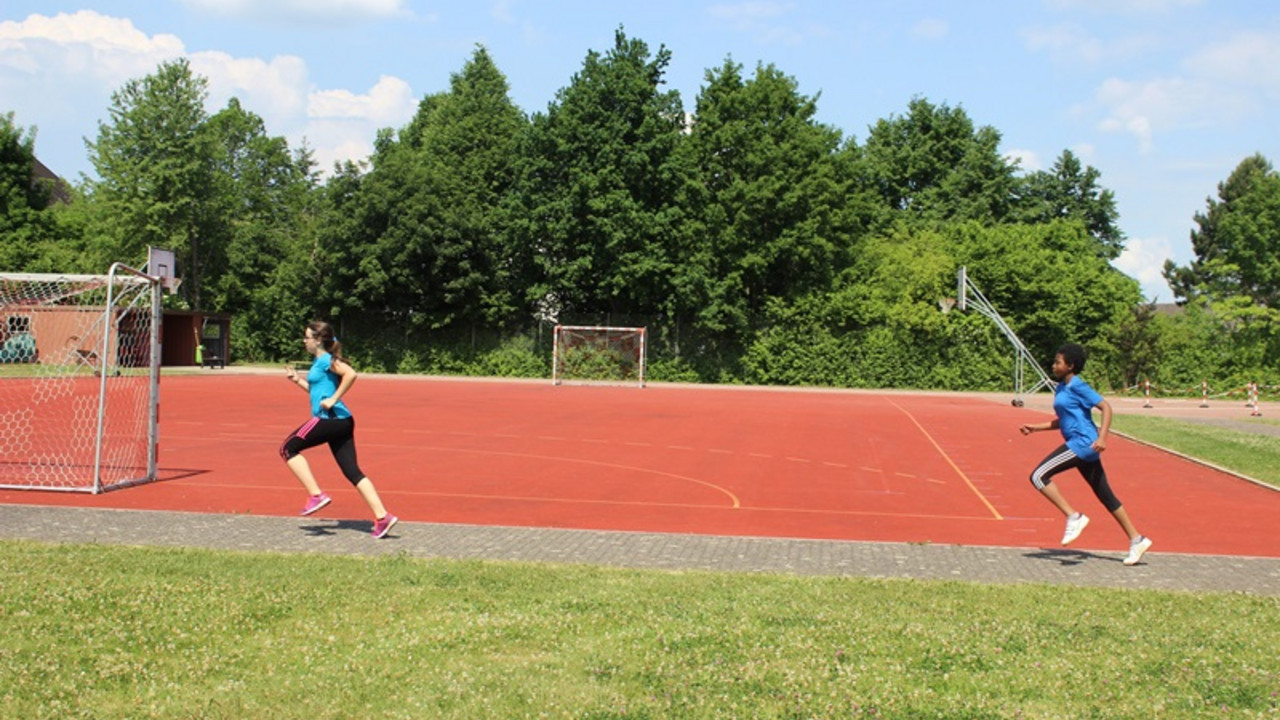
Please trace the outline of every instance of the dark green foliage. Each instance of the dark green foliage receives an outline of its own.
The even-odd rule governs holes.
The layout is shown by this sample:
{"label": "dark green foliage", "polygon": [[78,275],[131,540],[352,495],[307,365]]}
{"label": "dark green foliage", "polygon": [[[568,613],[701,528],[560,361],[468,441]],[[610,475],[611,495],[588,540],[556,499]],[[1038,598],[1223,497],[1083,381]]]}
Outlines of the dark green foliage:
{"label": "dark green foliage", "polygon": [[661,48],[652,56],[646,43],[628,38],[620,29],[608,54],[589,53],[581,70],[544,113],[536,114],[523,142],[516,193],[509,210],[508,249],[524,273],[525,300],[551,315],[591,313],[657,314],[669,309],[675,293],[676,243],[684,211],[676,201],[684,179],[675,151],[683,137],[684,114],[678,94],[660,89],[671,53]]}
{"label": "dark green foliage", "polygon": [[1069,150],[1064,150],[1050,171],[1036,171],[1025,177],[1017,191],[1016,216],[1020,221],[1034,224],[1051,222],[1055,220],[1072,220],[1082,223],[1090,235],[1097,241],[1099,254],[1112,261],[1122,253],[1125,236],[1118,226],[1119,217],[1113,192],[1099,186],[1100,171],[1090,166],[1082,167],[1078,158]]}
{"label": "dark green foliage", "polygon": [[1280,175],[1262,155],[1256,154],[1241,162],[1226,181],[1218,185],[1219,200],[1209,199],[1207,210],[1194,216],[1198,228],[1190,234],[1196,259],[1185,268],[1166,261],[1164,276],[1179,298],[1184,300],[1204,295],[1214,300],[1234,296],[1246,296],[1258,305],[1280,310]]}
{"label": "dark green foliage", "polygon": [[0,270],[50,271],[55,270],[64,272],[76,270],[71,260],[76,254],[72,239],[73,234],[65,223],[61,223],[53,207],[54,187],[49,180],[34,178],[35,154],[35,130],[26,131],[16,125],[14,112],[0,114]]}
{"label": "dark green foliage", "polygon": [[1149,379],[1167,390],[1188,391],[1207,378],[1217,388],[1280,380],[1280,251],[1280,178],[1260,154],[1243,161],[1196,220],[1194,263],[1165,273],[1185,305],[1181,314],[1164,315],[1142,302],[1136,282],[1109,266],[1125,246],[1113,193],[1101,185],[1101,173],[1064,150],[1050,170],[1023,174],[999,152],[1000,132],[973,121],[963,109],[912,97],[904,113],[874,122],[863,145],[816,120],[819,99],[771,63],[747,71],[730,59],[708,72],[689,115],[679,94],[663,87],[671,53],[630,37],[619,27],[607,52],[592,52],[544,111],[528,117],[510,101],[506,77],[479,46],[444,91],[425,96],[408,125],[380,130],[368,162],[344,162],[322,181],[308,148],[292,149],[235,99],[211,116],[205,110],[206,82],[179,59],[117,90],[88,153],[99,177],[67,190],[70,204],[49,204],[49,187],[30,182],[35,136],[0,116],[0,271],[100,272],[115,259],[139,264],[149,244],[176,250],[184,283],[175,305],[233,314],[233,357],[239,360],[297,359],[297,330],[309,317],[334,321],[349,355],[361,370],[544,377],[550,372],[552,324],[645,326],[649,380],[971,390],[1011,388],[1014,374],[1012,347],[992,323],[974,313],[944,312],[962,265],[1035,356],[1046,365],[1061,342],[1078,341],[1091,350],[1090,380],[1103,389],[1125,389]]}

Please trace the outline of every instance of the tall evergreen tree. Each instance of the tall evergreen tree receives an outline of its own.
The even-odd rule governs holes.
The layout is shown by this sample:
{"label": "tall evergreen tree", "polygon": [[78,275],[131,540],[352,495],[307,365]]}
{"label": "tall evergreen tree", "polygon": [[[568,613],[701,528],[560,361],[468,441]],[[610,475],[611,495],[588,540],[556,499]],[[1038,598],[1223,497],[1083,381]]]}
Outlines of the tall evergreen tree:
{"label": "tall evergreen tree", "polygon": [[1215,300],[1237,295],[1248,297],[1253,303],[1280,310],[1280,177],[1267,159],[1259,153],[1242,160],[1225,182],[1218,184],[1218,199],[1207,198],[1207,209],[1193,218],[1197,226],[1190,234],[1195,258],[1188,266],[1180,267],[1171,261],[1164,263],[1164,276],[1178,299],[1187,300],[1203,294]]}
{"label": "tall evergreen tree", "polygon": [[201,224],[206,306],[234,315],[232,336],[237,356],[244,358],[273,358],[296,347],[296,327],[305,317],[309,299],[297,277],[315,229],[306,221],[316,192],[316,179],[308,155],[292,155],[284,138],[268,136],[263,120],[232,98],[224,109],[210,117],[203,126],[211,151],[213,190],[204,206]]}
{"label": "tall evergreen tree", "polygon": [[906,212],[911,217],[932,220],[974,220],[987,223],[1003,222],[1010,217],[1015,181],[1012,164],[999,154],[1000,133],[991,126],[976,128],[964,109],[932,104],[921,97],[910,101],[907,115],[880,120],[872,126],[863,151],[867,177],[887,205],[894,210]]}
{"label": "tall evergreen tree", "polygon": [[204,105],[207,94],[207,79],[193,74],[186,58],[162,63],[154,74],[131,81],[112,94],[108,122],[99,122],[97,141],[86,141],[89,157],[100,179],[88,182],[88,193],[95,206],[96,234],[105,242],[96,248],[102,262],[120,260],[142,262],[150,245],[174,250],[184,279],[181,291],[194,307],[202,307],[203,265],[209,250],[201,247],[206,206],[213,188],[210,138],[202,129],[207,116]]}
{"label": "tall evergreen tree", "polygon": [[336,195],[346,209],[342,221],[322,228],[322,241],[329,264],[351,290],[343,305],[388,329],[401,331],[501,324],[512,315],[512,290],[500,240],[499,208],[512,182],[516,142],[526,120],[509,98],[507,81],[482,46],[451,80],[450,91],[424,97],[413,120],[397,133],[387,129],[379,133],[369,171],[361,178],[353,166],[334,180]]}
{"label": "tall evergreen tree", "polygon": [[1082,223],[1097,242],[1099,254],[1109,260],[1117,258],[1123,252],[1125,236],[1118,224],[1119,218],[1113,191],[1101,187],[1098,182],[1101,173],[1091,166],[1084,166],[1071,150],[1064,150],[1049,171],[1035,171],[1022,179],[1018,192],[1016,219],[1031,223],[1047,223],[1056,220],[1074,220]]}
{"label": "tall evergreen tree", "polygon": [[849,251],[863,219],[855,215],[849,179],[837,161],[841,133],[815,120],[817,98],[800,95],[797,82],[771,65],[760,65],[751,78],[744,78],[741,66],[728,60],[720,68],[709,72],[698,100],[687,147],[691,165],[696,168],[694,187],[703,196],[693,204],[696,220],[689,243],[692,256],[677,273],[684,275],[697,271],[707,299],[699,305],[701,322],[710,329],[727,331],[740,342],[771,300],[792,301],[807,294],[829,290],[833,278],[848,261]]}
{"label": "tall evergreen tree", "polygon": [[28,271],[38,258],[38,246],[50,235],[51,219],[45,211],[50,203],[52,189],[48,183],[35,180],[33,172],[35,161],[34,148],[35,130],[26,131],[16,125],[14,112],[0,114],[0,270],[13,271]]}
{"label": "tall evergreen tree", "polygon": [[499,324],[510,319],[523,298],[512,284],[511,268],[503,260],[508,254],[501,241],[499,208],[510,192],[514,179],[516,146],[528,120],[509,98],[509,84],[485,48],[479,46],[460,72],[451,77],[450,90],[433,111],[421,115],[422,124],[412,142],[420,143],[421,155],[433,179],[441,215],[432,253],[431,286],[442,313],[437,322],[448,323],[464,320],[474,323]]}
{"label": "tall evergreen tree", "polygon": [[582,67],[544,113],[535,114],[523,147],[517,194],[510,209],[511,242],[524,259],[519,264],[531,272],[528,297],[562,316],[647,315],[666,311],[672,296],[673,244],[684,214],[676,199],[684,176],[674,152],[683,138],[685,119],[678,92],[661,90],[671,54],[663,47],[651,55],[647,45],[617,30],[613,48],[604,54],[589,52]]}

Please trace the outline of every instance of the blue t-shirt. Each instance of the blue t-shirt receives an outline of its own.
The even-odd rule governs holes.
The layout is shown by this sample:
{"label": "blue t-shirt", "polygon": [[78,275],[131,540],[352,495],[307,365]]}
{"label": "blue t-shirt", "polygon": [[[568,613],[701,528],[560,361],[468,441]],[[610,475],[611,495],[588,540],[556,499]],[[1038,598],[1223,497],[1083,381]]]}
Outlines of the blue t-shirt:
{"label": "blue t-shirt", "polygon": [[1073,376],[1068,383],[1058,383],[1054,389],[1053,407],[1059,421],[1059,428],[1067,446],[1082,460],[1094,461],[1100,456],[1091,446],[1098,437],[1098,432],[1092,418],[1092,408],[1102,403],[1104,398],[1078,376]]}
{"label": "blue t-shirt", "polygon": [[332,410],[326,411],[319,405],[323,399],[333,396],[336,392],[341,377],[331,370],[332,362],[332,355],[328,353],[321,353],[314,361],[307,374],[312,413],[314,417],[325,419],[343,419],[352,417],[351,413],[341,400],[333,406]]}

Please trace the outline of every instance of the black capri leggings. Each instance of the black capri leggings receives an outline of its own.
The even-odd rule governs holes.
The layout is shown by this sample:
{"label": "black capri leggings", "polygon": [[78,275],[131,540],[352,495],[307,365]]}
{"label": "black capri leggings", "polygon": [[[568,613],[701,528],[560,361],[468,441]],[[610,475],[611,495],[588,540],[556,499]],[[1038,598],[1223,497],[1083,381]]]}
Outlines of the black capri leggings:
{"label": "black capri leggings", "polygon": [[1063,444],[1047,456],[1032,472],[1030,478],[1032,484],[1039,490],[1043,490],[1053,476],[1070,468],[1076,468],[1092,489],[1095,495],[1108,511],[1113,512],[1121,508],[1121,503],[1110,488],[1105,471],[1100,460],[1086,461],[1079,458],[1067,445]]}
{"label": "black capri leggings", "polygon": [[324,419],[312,417],[295,431],[285,440],[280,449],[280,455],[286,462],[306,449],[327,443],[343,474],[354,485],[366,477],[357,464],[357,456],[354,438],[354,418],[334,419]]}

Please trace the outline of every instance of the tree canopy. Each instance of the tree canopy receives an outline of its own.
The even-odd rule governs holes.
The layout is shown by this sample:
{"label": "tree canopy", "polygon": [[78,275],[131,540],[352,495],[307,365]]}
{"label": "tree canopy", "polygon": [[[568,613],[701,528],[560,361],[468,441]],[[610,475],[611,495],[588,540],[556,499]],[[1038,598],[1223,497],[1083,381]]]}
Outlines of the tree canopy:
{"label": "tree canopy", "polygon": [[46,189],[31,182],[35,132],[15,127],[12,112],[0,118],[0,262],[14,270],[103,268],[112,260],[144,257],[149,244],[176,250],[184,284],[175,306],[233,314],[233,353],[243,359],[283,359],[296,352],[296,327],[311,316],[333,320],[356,361],[371,369],[537,375],[547,367],[547,322],[634,324],[651,327],[650,365],[656,379],[893,387],[990,388],[1009,381],[1012,355],[999,331],[976,314],[944,313],[963,264],[1029,348],[1047,362],[1062,341],[1083,342],[1095,352],[1095,373],[1118,385],[1155,372],[1180,381],[1204,366],[1231,378],[1255,372],[1280,350],[1274,304],[1280,299],[1280,178],[1261,155],[1245,159],[1196,219],[1194,263],[1165,271],[1189,312],[1169,319],[1141,303],[1137,283],[1109,265],[1125,248],[1114,193],[1102,185],[1102,173],[1064,149],[1050,170],[1024,173],[999,151],[1000,131],[975,122],[963,108],[911,97],[904,113],[873,122],[863,144],[816,120],[820,98],[772,63],[746,69],[731,58],[708,70],[691,106],[665,84],[671,55],[617,29],[607,50],[587,52],[580,68],[542,111],[527,115],[511,102],[507,78],[479,45],[444,90],[424,96],[406,126],[379,130],[371,157],[318,172],[308,147],[291,148],[236,98],[209,114],[206,81],[179,59],[120,87],[87,150],[98,177],[81,182],[70,205],[49,205]]}

